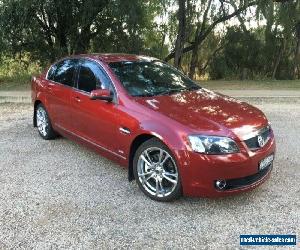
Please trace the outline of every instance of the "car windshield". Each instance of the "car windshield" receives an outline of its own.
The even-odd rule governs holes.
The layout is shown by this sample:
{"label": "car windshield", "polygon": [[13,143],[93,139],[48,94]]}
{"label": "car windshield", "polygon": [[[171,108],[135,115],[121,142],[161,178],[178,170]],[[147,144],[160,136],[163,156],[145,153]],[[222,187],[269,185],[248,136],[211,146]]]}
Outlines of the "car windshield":
{"label": "car windshield", "polygon": [[128,61],[124,62],[113,62],[109,64],[123,85],[130,95],[135,96],[145,96],[168,95],[184,91],[196,90],[202,88],[194,82],[183,74],[174,68],[162,62],[158,61]]}

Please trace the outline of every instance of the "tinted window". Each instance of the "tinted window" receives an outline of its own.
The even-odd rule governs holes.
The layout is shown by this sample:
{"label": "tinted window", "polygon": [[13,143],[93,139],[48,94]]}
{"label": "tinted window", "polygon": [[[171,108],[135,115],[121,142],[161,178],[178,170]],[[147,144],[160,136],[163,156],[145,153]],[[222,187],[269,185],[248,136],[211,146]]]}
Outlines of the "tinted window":
{"label": "tinted window", "polygon": [[61,62],[56,65],[55,73],[54,74],[49,77],[51,77],[53,81],[69,86],[74,86],[74,80],[73,82],[74,76],[74,72],[75,74],[77,60],[72,59],[68,59]]}
{"label": "tinted window", "polygon": [[109,80],[101,69],[99,65],[95,62],[90,61],[86,60],[81,63],[78,81],[78,89],[88,92],[92,92],[91,91],[99,88],[100,89],[110,89],[110,84]]}
{"label": "tinted window", "polygon": [[133,61],[135,62],[127,61],[129,62],[123,61],[125,62],[114,62],[109,64],[123,85],[129,93],[133,96],[145,96],[166,95],[178,92],[185,91],[195,90],[201,87],[195,83],[190,79],[174,68],[166,64],[159,61],[154,61],[150,62],[146,61]]}

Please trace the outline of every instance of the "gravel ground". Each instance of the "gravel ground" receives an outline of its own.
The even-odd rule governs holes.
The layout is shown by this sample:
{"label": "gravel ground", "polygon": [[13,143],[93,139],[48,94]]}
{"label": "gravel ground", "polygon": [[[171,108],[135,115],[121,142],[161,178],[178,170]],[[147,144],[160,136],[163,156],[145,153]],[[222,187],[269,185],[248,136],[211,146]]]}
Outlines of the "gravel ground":
{"label": "gravel ground", "polygon": [[265,184],[253,191],[236,196],[217,199],[191,198],[186,197],[172,203],[159,203],[146,198],[134,183],[128,183],[126,170],[104,158],[69,140],[62,138],[52,141],[45,141],[40,138],[36,129],[32,128],[31,105],[0,104],[0,249],[22,248],[49,249],[113,249],[125,248],[164,249],[201,248],[214,249],[220,248],[231,249],[239,248],[239,234],[296,234],[300,237],[300,208],[299,162],[300,148],[297,144],[300,140],[300,102],[258,102],[254,103],[265,112],[272,123],[277,139],[278,148],[272,176]]}

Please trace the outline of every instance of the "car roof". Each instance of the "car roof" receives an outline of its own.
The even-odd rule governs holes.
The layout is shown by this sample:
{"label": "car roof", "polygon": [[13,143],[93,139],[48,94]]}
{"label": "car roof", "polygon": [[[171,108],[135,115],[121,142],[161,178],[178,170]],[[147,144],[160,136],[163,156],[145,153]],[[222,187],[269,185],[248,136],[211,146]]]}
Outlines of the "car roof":
{"label": "car roof", "polygon": [[78,55],[78,57],[82,57],[94,59],[106,62],[107,63],[115,62],[132,61],[148,61],[159,60],[159,59],[152,57],[142,55],[128,54],[102,53],[104,54],[84,54]]}

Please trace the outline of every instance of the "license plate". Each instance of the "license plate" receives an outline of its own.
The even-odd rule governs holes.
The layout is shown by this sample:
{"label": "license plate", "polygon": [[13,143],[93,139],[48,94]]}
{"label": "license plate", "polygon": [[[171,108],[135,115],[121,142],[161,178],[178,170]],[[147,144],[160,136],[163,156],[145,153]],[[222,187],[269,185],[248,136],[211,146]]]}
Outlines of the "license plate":
{"label": "license plate", "polygon": [[272,163],[274,159],[274,155],[272,155],[274,154],[270,155],[265,158],[261,161],[260,160],[259,167],[259,171],[263,170],[264,169],[271,164],[272,164]]}

